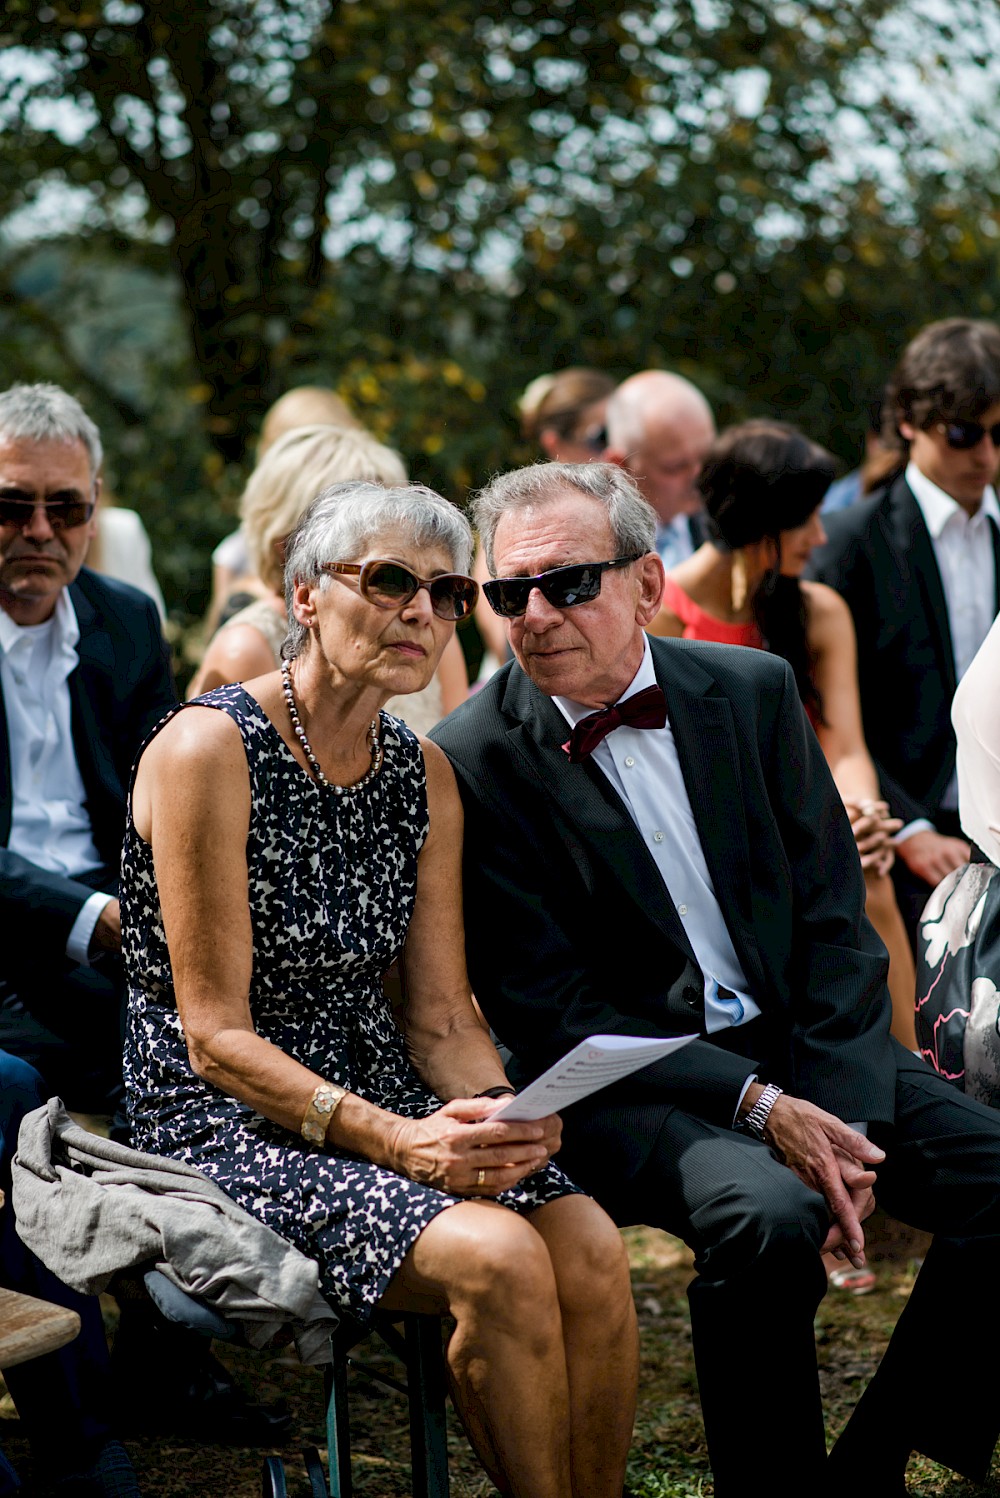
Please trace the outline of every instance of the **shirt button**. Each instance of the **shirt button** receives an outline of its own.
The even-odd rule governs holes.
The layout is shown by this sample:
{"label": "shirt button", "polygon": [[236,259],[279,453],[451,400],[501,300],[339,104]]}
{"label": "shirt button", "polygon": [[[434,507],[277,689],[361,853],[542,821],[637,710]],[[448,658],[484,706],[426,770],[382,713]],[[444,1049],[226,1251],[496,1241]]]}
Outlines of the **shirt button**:
{"label": "shirt button", "polygon": [[635,762],[634,757],[630,756],[627,756],[624,761],[625,766],[630,768],[633,767]]}
{"label": "shirt button", "polygon": [[662,832],[656,831],[653,835],[653,839],[655,843],[660,843],[664,840],[664,836]]}
{"label": "shirt button", "polygon": [[688,908],[686,904],[681,904],[677,907],[679,915],[684,916],[688,913]]}

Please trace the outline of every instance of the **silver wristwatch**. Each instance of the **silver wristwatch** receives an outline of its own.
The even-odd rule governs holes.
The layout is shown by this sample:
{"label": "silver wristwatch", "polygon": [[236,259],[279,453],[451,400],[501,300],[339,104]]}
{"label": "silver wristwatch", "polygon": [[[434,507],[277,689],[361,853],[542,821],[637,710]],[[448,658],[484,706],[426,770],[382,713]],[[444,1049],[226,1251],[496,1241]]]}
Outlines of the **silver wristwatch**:
{"label": "silver wristwatch", "polygon": [[774,1084],[766,1084],[749,1111],[740,1122],[739,1127],[759,1140],[764,1141],[764,1129],[771,1111],[777,1099],[782,1093],[782,1089]]}

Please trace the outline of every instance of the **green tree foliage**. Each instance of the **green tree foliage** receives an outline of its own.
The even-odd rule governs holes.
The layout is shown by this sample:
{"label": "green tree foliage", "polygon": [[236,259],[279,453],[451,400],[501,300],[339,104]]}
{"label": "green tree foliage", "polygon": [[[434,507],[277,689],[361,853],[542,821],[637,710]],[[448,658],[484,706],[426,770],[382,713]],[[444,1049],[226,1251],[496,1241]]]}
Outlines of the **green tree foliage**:
{"label": "green tree foliage", "polygon": [[[849,454],[858,410],[908,329],[936,314],[995,311],[997,209],[988,150],[966,163],[943,151],[918,103],[889,92],[893,15],[914,8],[884,0],[637,0],[622,8],[559,0],[488,6],[473,0],[54,0],[6,0],[0,132],[0,335],[12,375],[63,380],[87,398],[108,432],[114,488],[147,517],[173,605],[198,605],[208,547],[226,529],[249,441],[267,404],[292,383],[328,382],[429,481],[457,496],[491,469],[532,455],[519,445],[512,415],[517,392],[538,372],[570,362],[593,362],[618,375],[655,363],[692,374],[727,417],[764,410],[786,413]],[[929,12],[923,61],[930,72],[952,66],[964,29]]]}

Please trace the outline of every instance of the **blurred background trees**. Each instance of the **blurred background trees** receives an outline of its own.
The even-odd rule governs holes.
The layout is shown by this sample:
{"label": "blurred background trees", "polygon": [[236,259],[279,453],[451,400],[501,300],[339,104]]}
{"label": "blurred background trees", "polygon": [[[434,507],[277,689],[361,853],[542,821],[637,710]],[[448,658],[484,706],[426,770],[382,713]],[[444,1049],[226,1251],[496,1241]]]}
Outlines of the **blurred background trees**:
{"label": "blurred background trees", "polygon": [[905,339],[921,322],[955,313],[997,316],[1000,219],[993,110],[1000,22],[959,0],[636,0],[626,6],[512,0],[504,7],[454,0],[6,0],[0,57],[0,334],[6,379],[54,379],[79,394],[105,431],[111,489],[145,518],[170,609],[182,624],[204,606],[210,548],[228,529],[263,410],[291,384],[327,383],[426,480],[457,500],[494,469],[532,457],[517,437],[515,399],[533,375],[571,362],[595,363],[617,377],[654,364],[683,371],[707,392],[722,420],[764,412],[798,421],[850,462],[861,448],[865,403]]}

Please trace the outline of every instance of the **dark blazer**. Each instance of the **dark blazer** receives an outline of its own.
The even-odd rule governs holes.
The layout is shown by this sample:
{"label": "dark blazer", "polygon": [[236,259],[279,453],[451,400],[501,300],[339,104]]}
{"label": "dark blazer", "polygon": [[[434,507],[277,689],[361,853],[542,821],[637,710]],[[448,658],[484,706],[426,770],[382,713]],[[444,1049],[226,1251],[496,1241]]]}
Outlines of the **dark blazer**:
{"label": "dark blazer", "polygon": [[[933,822],[955,766],[956,741],[949,712],[956,687],[954,653],[943,586],[929,533],[915,497],[902,475],[881,492],[824,519],[829,541],[811,558],[810,575],[838,590],[852,611],[858,642],[858,673],[865,738],[892,813],[907,822],[923,817]],[[994,614],[1000,601],[1000,538],[993,527],[996,586]]]}
{"label": "dark blazer", "polygon": [[[79,626],[78,664],[69,677],[74,748],[84,784],[94,840],[106,870],[117,880],[131,763],[147,734],[178,699],[156,608],[141,591],[83,569],[69,590]],[[5,929],[17,933],[19,947],[62,955],[74,919],[93,891],[88,884],[44,871],[6,848],[10,827],[12,794],[6,709],[0,689],[0,909]]]}
{"label": "dark blazer", "polygon": [[[467,949],[474,991],[499,1038],[514,1051],[517,1080],[535,1075],[585,1036],[600,1032],[663,1035],[698,1029],[703,1019],[700,980],[679,920],[648,851],[615,792],[592,762],[573,766],[562,748],[569,730],[554,704],[512,664],[432,732],[454,765],[465,810],[464,878]],[[695,642],[652,639],[655,670],[664,690],[684,778],[720,907],[753,994],[763,1010],[772,1080],[847,1120],[892,1118],[895,1071],[889,1047],[885,951],[865,919],[863,881],[849,824],[785,662],[764,653]],[[566,1128],[593,1132],[594,1146],[628,1172],[642,1164],[664,1116],[649,1103],[674,1104],[728,1128],[749,1069],[745,1059],[701,1037],[667,1060],[570,1111]]]}

